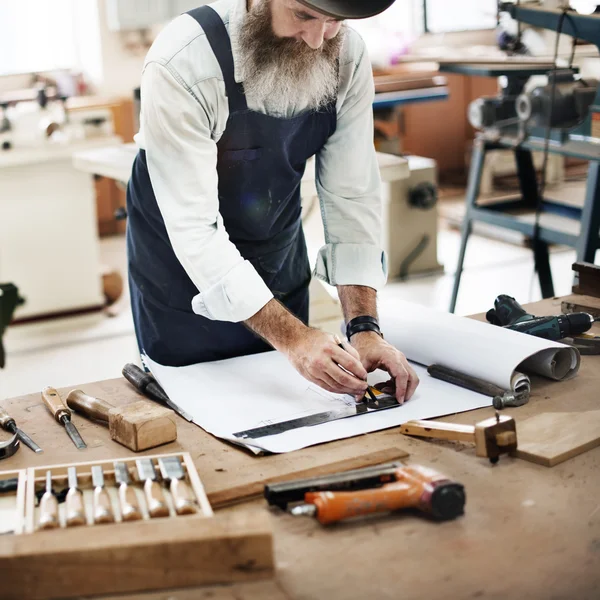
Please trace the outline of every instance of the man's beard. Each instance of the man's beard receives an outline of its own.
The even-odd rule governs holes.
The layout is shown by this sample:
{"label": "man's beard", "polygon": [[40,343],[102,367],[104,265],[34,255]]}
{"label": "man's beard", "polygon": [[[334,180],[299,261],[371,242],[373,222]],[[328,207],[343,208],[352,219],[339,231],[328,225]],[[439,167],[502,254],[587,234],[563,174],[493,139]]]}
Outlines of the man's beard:
{"label": "man's beard", "polygon": [[320,110],[337,98],[339,79],[339,59],[344,37],[344,29],[332,40],[325,40],[321,48],[314,50],[303,41],[292,38],[279,38],[273,32],[270,0],[262,0],[249,11],[240,30],[239,39],[245,92],[257,104],[265,107],[269,113],[279,116],[290,116],[295,110],[304,109]]}

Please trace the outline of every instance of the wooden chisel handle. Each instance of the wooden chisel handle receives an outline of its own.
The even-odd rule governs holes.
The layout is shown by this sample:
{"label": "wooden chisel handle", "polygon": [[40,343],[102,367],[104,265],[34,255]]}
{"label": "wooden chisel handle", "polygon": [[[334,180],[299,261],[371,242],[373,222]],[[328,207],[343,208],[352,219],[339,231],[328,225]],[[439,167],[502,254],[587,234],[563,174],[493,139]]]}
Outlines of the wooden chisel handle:
{"label": "wooden chisel handle", "polygon": [[0,408],[0,427],[4,429],[12,422],[13,423],[15,422],[13,418],[1,407]]}
{"label": "wooden chisel handle", "polygon": [[63,417],[66,416],[70,418],[72,412],[66,407],[56,389],[47,386],[41,393],[44,402],[56,420],[60,422]]}
{"label": "wooden chisel handle", "polygon": [[97,487],[94,490],[94,523],[100,524],[105,523],[110,523],[114,522],[114,516],[112,511],[112,507],[109,494],[105,488]]}
{"label": "wooden chisel handle", "polygon": [[170,490],[177,515],[193,514],[198,512],[198,506],[193,492],[189,485],[183,480],[173,479],[170,486]]}
{"label": "wooden chisel handle", "polygon": [[119,500],[120,502],[122,521],[133,521],[143,519],[139,507],[136,493],[134,488],[124,483],[122,483],[119,488]]}
{"label": "wooden chisel handle", "polygon": [[108,424],[109,420],[109,411],[115,407],[104,400],[90,396],[79,390],[74,390],[69,393],[66,400],[68,407],[86,417]]}
{"label": "wooden chisel handle", "polygon": [[82,492],[80,490],[71,488],[68,492],[66,498],[66,523],[67,527],[72,527],[84,525],[86,522],[86,518]]}
{"label": "wooden chisel handle", "polygon": [[169,510],[164,498],[164,495],[161,486],[155,481],[149,479],[145,481],[144,488],[148,511],[152,518],[163,517],[169,516]]}
{"label": "wooden chisel handle", "polygon": [[58,508],[58,501],[55,495],[47,491],[42,497],[40,503],[40,517],[38,526],[40,530],[47,530],[54,529],[59,527]]}

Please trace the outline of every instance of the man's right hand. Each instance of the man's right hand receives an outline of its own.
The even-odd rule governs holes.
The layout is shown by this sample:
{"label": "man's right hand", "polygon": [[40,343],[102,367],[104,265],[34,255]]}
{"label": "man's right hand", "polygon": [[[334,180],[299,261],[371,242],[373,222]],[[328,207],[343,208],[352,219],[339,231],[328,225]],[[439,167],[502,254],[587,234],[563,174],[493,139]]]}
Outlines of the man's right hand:
{"label": "man's right hand", "polygon": [[303,377],[328,391],[335,393],[348,394],[362,398],[367,390],[367,373],[356,350],[348,344],[346,350],[339,347],[333,336],[307,326],[288,311],[282,304],[273,299],[252,317],[245,322],[246,326],[259,335],[287,357],[290,362]]}
{"label": "man's right hand", "polygon": [[306,327],[294,343],[289,345],[286,353],[289,361],[303,377],[330,392],[363,397],[367,389],[367,372],[360,361],[358,353],[349,346],[347,350],[340,348],[332,336],[316,329]]}

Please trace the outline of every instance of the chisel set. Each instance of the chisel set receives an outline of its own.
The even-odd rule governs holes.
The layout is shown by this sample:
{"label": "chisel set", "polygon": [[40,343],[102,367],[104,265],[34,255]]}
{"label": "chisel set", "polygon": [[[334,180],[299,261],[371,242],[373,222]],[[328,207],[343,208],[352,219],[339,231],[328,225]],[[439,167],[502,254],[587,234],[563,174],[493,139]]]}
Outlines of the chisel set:
{"label": "chisel set", "polygon": [[272,574],[274,561],[270,524],[265,514],[214,515],[191,457],[188,453],[169,454],[29,468],[25,470],[0,472],[0,598],[8,600],[45,600],[161,590],[263,578]]}
{"label": "chisel set", "polygon": [[25,501],[25,532],[131,522],[167,518],[175,518],[187,515],[211,516],[212,512],[195,469],[186,454],[181,454],[80,464],[55,467],[28,469],[28,483]]}

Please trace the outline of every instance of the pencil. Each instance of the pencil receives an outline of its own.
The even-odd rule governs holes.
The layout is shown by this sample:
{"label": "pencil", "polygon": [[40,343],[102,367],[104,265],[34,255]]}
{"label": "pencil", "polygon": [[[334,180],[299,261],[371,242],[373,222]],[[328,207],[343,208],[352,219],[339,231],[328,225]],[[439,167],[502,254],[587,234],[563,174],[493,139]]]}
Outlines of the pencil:
{"label": "pencil", "polygon": [[[368,395],[371,401],[377,403],[378,401],[371,388],[371,386],[368,386],[367,390],[365,395]],[[340,338],[336,335],[335,334],[334,339],[335,343],[342,349],[347,352],[347,350]]]}

